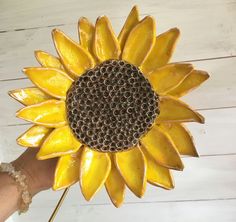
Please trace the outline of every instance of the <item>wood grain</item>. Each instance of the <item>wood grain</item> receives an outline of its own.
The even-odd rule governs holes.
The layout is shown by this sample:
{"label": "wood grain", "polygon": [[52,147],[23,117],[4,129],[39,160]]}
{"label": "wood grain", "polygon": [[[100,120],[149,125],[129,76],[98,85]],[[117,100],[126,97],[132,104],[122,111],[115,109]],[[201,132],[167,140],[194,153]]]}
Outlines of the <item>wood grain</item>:
{"label": "wood grain", "polygon": [[[183,100],[190,104],[193,108],[198,109],[209,109],[223,107],[229,107],[236,106],[236,96],[232,96],[236,94],[236,58],[229,58],[227,59],[222,59],[217,61],[213,60],[209,61],[202,61],[193,63],[196,68],[208,71],[211,76],[209,80],[200,87],[192,92],[188,96],[183,97]],[[7,95],[8,90],[30,86],[33,84],[29,80],[23,79],[24,80],[4,81],[0,81],[0,106],[2,110],[0,117],[0,126],[3,126],[15,124],[22,124],[26,122],[19,119],[15,118],[15,112],[23,106]],[[23,78],[25,76],[22,74]]]}
{"label": "wood grain", "polygon": [[[187,125],[194,137],[196,146],[198,150],[200,155],[222,155],[236,153],[235,146],[236,148],[236,142],[234,137],[236,130],[236,108],[229,109],[225,109],[205,110],[201,112],[206,118],[206,122],[204,125],[200,124],[192,123]],[[28,125],[17,125],[15,126],[10,126],[0,127],[0,160],[10,161],[12,158],[16,158],[24,149],[16,144],[15,139],[20,135],[30,126]]]}
{"label": "wood grain", "polygon": [[[185,159],[186,168],[184,172],[180,173],[175,173],[176,188],[171,191],[164,190],[154,187],[148,186],[144,199],[138,199],[128,191],[126,195],[126,202],[123,207],[117,210],[112,206],[108,197],[104,189],[96,195],[96,197],[89,203],[85,202],[79,190],[78,184],[72,187],[58,216],[56,221],[62,221],[66,219],[66,221],[88,221],[95,217],[99,221],[110,221],[112,216],[114,218],[122,216],[124,221],[131,221],[124,218],[126,214],[129,217],[136,215],[138,221],[143,221],[138,218],[147,218],[148,221],[153,221],[153,218],[165,219],[163,217],[169,212],[175,211],[176,216],[183,220],[188,218],[191,219],[196,216],[200,219],[205,217],[206,219],[214,217],[218,212],[221,219],[225,216],[227,222],[232,221],[235,215],[235,206],[231,202],[235,203],[236,196],[235,192],[236,180],[235,174],[236,160],[236,155],[231,156],[203,157],[199,159]],[[30,221],[31,215],[36,218],[38,208],[44,213],[43,217],[47,218],[50,214],[61,192],[57,193],[51,191],[42,193],[34,199],[31,210],[27,216],[18,218],[19,221]],[[161,211],[165,211],[165,215],[157,215]],[[203,215],[199,215],[199,210],[202,211]],[[45,199],[47,199],[47,203],[45,207]],[[223,214],[228,212],[227,217]],[[216,209],[221,211],[215,212]],[[200,206],[204,206],[201,210]]]}
{"label": "wood grain", "polygon": [[[201,158],[183,158],[186,167],[184,172],[175,172],[176,188],[171,191],[162,190],[158,188],[149,186],[144,199],[138,199],[128,191],[127,193],[126,202],[121,209],[114,209],[104,189],[88,204],[83,198],[78,185],[74,186],[69,193],[61,210],[55,221],[77,221],[81,222],[94,221],[120,221],[129,222],[134,220],[138,222],[144,221],[151,222],[155,221],[170,222],[210,222],[236,222],[236,179],[235,175],[236,165],[236,142],[235,138],[236,126],[236,29],[235,21],[236,0],[181,0],[177,1],[171,0],[121,1],[65,0],[23,0],[19,1],[11,0],[0,0],[0,7],[0,146],[0,161],[11,161],[25,150],[15,144],[15,138],[29,127],[28,123],[15,118],[15,111],[22,106],[6,95],[8,90],[17,88],[31,86],[30,81],[21,73],[21,69],[26,66],[38,66],[32,52],[38,48],[55,54],[51,37],[51,30],[55,27],[60,28],[73,38],[78,41],[76,26],[77,21],[80,16],[86,16],[94,22],[99,15],[104,14],[109,16],[116,32],[118,34],[132,6],[138,3],[142,17],[151,13],[157,20],[157,32],[160,33],[172,27],[179,27],[181,31],[181,37],[172,61],[193,61],[195,67],[209,72],[211,77],[202,87],[182,98],[206,117],[206,125],[188,124],[191,131],[194,136]],[[46,191],[35,197],[30,212],[21,216],[15,215],[7,222],[26,222],[31,221],[38,222],[47,221],[62,192]]]}
{"label": "wood grain", "polygon": [[[227,222],[235,222],[236,207],[235,209],[236,200],[209,201],[197,201],[175,202],[132,204],[126,205],[119,209],[117,209],[110,205],[103,205],[93,206],[89,205],[85,207],[78,206],[78,204],[68,206],[64,206],[54,221],[61,222],[92,222],[96,217],[96,221],[111,222],[129,221],[144,222],[142,221],[151,222],[155,221],[168,222],[189,222],[187,221],[196,222],[222,221]],[[39,222],[46,221],[50,215],[50,209],[43,207],[40,212],[41,212],[40,218],[36,216],[35,212],[39,208],[33,208],[26,214],[18,218],[16,214],[15,221],[30,221]]]}
{"label": "wood grain", "polygon": [[[40,49],[55,53],[51,37],[52,26],[60,28],[77,41],[77,21],[80,16],[87,16],[94,21],[96,17],[102,14],[106,14],[111,17],[112,23],[117,33],[121,28],[129,11],[134,3],[123,0],[118,2],[113,1],[109,2],[103,0],[96,4],[91,0],[88,1],[80,0],[79,5],[76,0],[51,1],[35,1],[33,5],[30,0],[24,0],[22,4],[17,3],[13,0],[2,0],[0,10],[1,30],[5,32],[0,33],[0,41],[1,45],[0,50],[0,80],[7,79],[18,78],[22,77],[20,70],[26,66],[32,66],[37,64],[33,55],[34,50]],[[234,15],[235,2],[231,0],[211,0],[205,1],[194,0],[190,2],[185,0],[177,1],[162,1],[148,0],[139,3],[141,12],[150,13],[157,19],[157,32],[161,33],[172,27],[179,27],[181,31],[181,36],[173,61],[200,59],[212,57],[231,56],[236,54],[236,29],[234,23],[235,13]],[[19,31],[13,30],[24,29]]]}

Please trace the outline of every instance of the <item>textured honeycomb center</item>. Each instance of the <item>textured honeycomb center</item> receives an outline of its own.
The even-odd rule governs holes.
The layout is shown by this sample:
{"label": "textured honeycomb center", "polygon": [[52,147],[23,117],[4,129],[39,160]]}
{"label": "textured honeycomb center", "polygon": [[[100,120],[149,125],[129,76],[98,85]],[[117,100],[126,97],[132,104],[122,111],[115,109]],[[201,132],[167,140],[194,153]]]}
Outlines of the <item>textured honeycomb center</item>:
{"label": "textured honeycomb center", "polygon": [[151,85],[138,68],[122,60],[107,60],[93,69],[89,70],[76,80],[74,82],[68,92],[66,101],[67,113],[69,124],[74,134],[78,140],[92,149],[104,152],[114,152],[126,150],[137,145],[139,139],[151,126],[159,112],[158,105],[158,95],[152,89]]}

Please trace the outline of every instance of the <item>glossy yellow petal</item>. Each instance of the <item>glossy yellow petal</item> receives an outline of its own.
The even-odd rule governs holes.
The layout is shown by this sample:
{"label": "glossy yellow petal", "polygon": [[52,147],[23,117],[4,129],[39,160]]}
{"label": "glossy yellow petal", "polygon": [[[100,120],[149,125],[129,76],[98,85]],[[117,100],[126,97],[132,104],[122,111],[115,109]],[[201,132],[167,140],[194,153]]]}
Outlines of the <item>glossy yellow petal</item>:
{"label": "glossy yellow petal", "polygon": [[85,17],[81,17],[79,20],[78,25],[78,29],[80,42],[81,46],[92,54],[93,54],[93,41],[94,37],[95,29],[94,25],[86,18]]}
{"label": "glossy yellow petal", "polygon": [[46,139],[42,145],[39,152],[37,154],[37,158],[41,160],[46,159],[62,156],[68,154],[76,153],[79,149],[81,147],[81,143],[75,138],[69,126],[64,126],[53,130],[52,132]]}
{"label": "glossy yellow petal", "polygon": [[36,50],[38,51],[35,51],[35,56],[38,62],[44,67],[53,68],[62,69],[62,70],[64,69],[63,66],[60,61],[59,58],[56,57],[46,52],[40,50]]}
{"label": "glossy yellow petal", "polygon": [[155,161],[148,153],[144,147],[142,150],[144,154],[147,161],[147,179],[150,184],[157,186],[159,186],[166,189],[173,189],[174,187],[174,183],[173,178],[171,172],[168,168],[162,166]]}
{"label": "glossy yellow petal", "polygon": [[18,136],[17,143],[20,145],[26,147],[39,147],[51,131],[53,129],[47,128],[43,126],[41,126],[35,125],[30,128],[23,134],[19,137]]}
{"label": "glossy yellow petal", "polygon": [[131,11],[127,18],[125,23],[118,37],[118,40],[120,44],[121,50],[123,50],[124,46],[129,34],[134,27],[139,23],[139,16],[138,7],[136,6],[134,6]]}
{"label": "glossy yellow petal", "polygon": [[52,33],[53,38],[56,49],[59,55],[64,66],[72,75],[76,77],[81,75],[82,74],[87,70],[94,67],[95,64],[93,59],[89,52],[88,52],[84,49],[77,43],[68,37],[61,31],[57,29],[54,29]]}
{"label": "glossy yellow petal", "polygon": [[128,151],[115,153],[115,161],[117,168],[122,176],[126,184],[130,189],[136,196],[141,197],[144,195],[146,188],[146,161],[144,156],[140,148],[136,147]]}
{"label": "glossy yellow petal", "polygon": [[198,157],[198,154],[194,145],[193,140],[193,139],[190,133],[182,124],[176,123],[167,123],[165,124],[160,124],[160,126],[170,138],[175,145],[180,154],[184,155],[195,156],[193,157]]}
{"label": "glossy yellow petal", "polygon": [[180,33],[178,29],[176,28],[172,28],[166,32],[156,37],[155,44],[150,53],[141,66],[142,71],[146,74],[147,74],[155,70],[160,67],[166,65],[169,61],[172,55],[178,38]]}
{"label": "glossy yellow petal", "polygon": [[205,81],[209,78],[209,74],[207,72],[199,70],[193,70],[184,80],[181,84],[177,86],[173,89],[166,93],[168,94],[176,97],[180,97],[186,94],[192,90],[199,86]]}
{"label": "glossy yellow petal", "polygon": [[15,99],[24,105],[28,106],[31,105],[37,104],[50,99],[52,97],[46,94],[36,87],[27,87],[29,88],[18,89],[10,91],[9,92],[8,94],[13,98]]}
{"label": "glossy yellow petal", "polygon": [[202,116],[197,112],[191,109],[188,105],[181,101],[173,97],[167,96],[161,96],[160,99],[160,114],[157,119],[156,121],[157,123],[168,122],[195,122],[204,123],[204,117]]}
{"label": "glossy yellow petal", "polygon": [[143,61],[146,57],[150,51],[154,43],[156,32],[155,22],[153,18],[149,16],[147,16],[134,27],[130,33],[125,44],[122,55],[122,59],[127,61],[137,66],[140,66]]}
{"label": "glossy yellow petal", "polygon": [[179,170],[183,170],[184,167],[178,152],[175,147],[171,140],[168,137],[159,127],[154,125],[146,135],[141,138],[141,142],[143,146],[147,151],[156,161],[158,163],[165,167],[174,169]]}
{"label": "glossy yellow petal", "polygon": [[111,170],[109,175],[105,183],[106,189],[109,196],[112,202],[116,207],[120,207],[124,200],[125,192],[125,183],[122,177],[116,167],[112,159],[111,166]]}
{"label": "glossy yellow petal", "polygon": [[118,59],[120,54],[120,47],[118,41],[112,28],[111,24],[109,20],[106,16],[103,16],[98,18],[96,22],[95,29],[94,48],[94,53],[101,62],[110,59]]}
{"label": "glossy yellow petal", "polygon": [[16,114],[17,117],[37,124],[49,127],[60,127],[66,124],[66,117],[65,102],[56,100],[47,100],[47,101],[37,104],[25,107],[25,108],[19,110]]}
{"label": "glossy yellow petal", "polygon": [[83,149],[81,147],[78,152],[60,157],[57,163],[54,179],[53,190],[58,190],[66,188],[70,186],[79,181],[79,177],[80,165],[81,154]]}
{"label": "glossy yellow petal", "polygon": [[105,153],[94,151],[92,149],[85,147],[82,154],[81,161],[80,176],[80,180],[81,190],[85,199],[89,201],[100,189],[104,184],[110,172],[111,166],[111,161],[109,155]]}
{"label": "glossy yellow petal", "polygon": [[33,83],[41,89],[48,94],[57,98],[64,99],[66,98],[66,95],[67,91],[70,87],[73,81],[66,73],[61,70],[53,68],[47,68],[41,67],[39,68],[34,67],[30,68],[27,68],[23,69],[23,71]]}
{"label": "glossy yellow petal", "polygon": [[147,76],[153,87],[156,92],[160,94],[164,94],[179,85],[190,73],[193,69],[193,66],[190,64],[183,64],[177,63],[175,64],[171,64],[167,65],[162,68],[158,69],[151,73]]}

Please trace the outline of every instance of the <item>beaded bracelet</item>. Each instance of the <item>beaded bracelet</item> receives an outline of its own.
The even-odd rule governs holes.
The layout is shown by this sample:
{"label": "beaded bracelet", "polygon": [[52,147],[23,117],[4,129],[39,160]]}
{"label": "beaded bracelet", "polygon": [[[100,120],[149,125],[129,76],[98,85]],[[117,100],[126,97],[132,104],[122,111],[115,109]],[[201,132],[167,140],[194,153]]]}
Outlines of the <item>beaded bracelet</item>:
{"label": "beaded bracelet", "polygon": [[14,167],[11,163],[1,163],[0,166],[0,172],[4,172],[11,176],[14,180],[18,186],[17,187],[18,189],[21,193],[21,200],[19,206],[18,212],[19,214],[27,212],[29,208],[29,206],[32,201],[32,197],[28,190],[28,187],[25,174],[24,176],[21,171],[16,171]]}

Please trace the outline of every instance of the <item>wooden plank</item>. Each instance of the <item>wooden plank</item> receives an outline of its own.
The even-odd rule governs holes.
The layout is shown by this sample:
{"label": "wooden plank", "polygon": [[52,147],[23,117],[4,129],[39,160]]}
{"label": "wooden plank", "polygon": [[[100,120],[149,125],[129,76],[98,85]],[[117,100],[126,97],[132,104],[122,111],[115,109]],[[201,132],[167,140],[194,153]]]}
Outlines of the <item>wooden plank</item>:
{"label": "wooden plank", "polygon": [[[178,216],[177,210],[180,210],[180,218],[196,217],[201,221],[210,221],[208,220],[200,220],[206,216],[214,217],[216,208],[213,206],[222,208],[219,215],[225,216],[228,215],[228,219],[235,217],[236,205],[228,201],[222,202],[220,200],[236,198],[235,188],[236,184],[235,170],[236,164],[236,156],[217,156],[213,157],[205,157],[198,159],[191,159],[189,158],[185,160],[186,166],[184,172],[175,174],[176,182],[176,190],[168,191],[149,186],[144,199],[138,199],[128,192],[126,196],[126,204],[118,210],[111,205],[104,188],[90,203],[85,202],[79,190],[78,185],[74,186],[67,197],[57,220],[65,221],[64,217],[73,220],[80,218],[78,221],[86,221],[96,215],[101,219],[111,221],[111,216],[120,215],[133,215],[134,211],[142,218],[157,218],[160,211],[161,218],[165,221],[164,215],[168,212]],[[46,191],[35,197],[32,205],[32,209],[28,215],[35,215],[35,211],[45,212],[43,214],[48,217],[56,203],[61,191],[58,195],[51,191]],[[166,213],[162,216],[161,212],[165,209]],[[107,212],[108,218],[105,216],[104,212]],[[194,214],[193,210],[199,213]],[[207,214],[208,210],[212,213]],[[139,214],[140,210],[143,213]],[[90,211],[90,216],[87,215]],[[204,207],[202,210],[200,206]],[[226,220],[221,220],[225,222]]]}
{"label": "wooden plank", "polygon": [[[94,19],[99,16],[105,14],[112,18],[122,18],[126,17],[130,10],[136,2],[121,0],[119,2],[100,0],[98,5],[91,0],[83,0],[79,2],[76,0],[64,0],[58,1],[54,0],[48,1],[47,0],[35,1],[33,5],[30,0],[22,0],[20,3],[13,0],[1,0],[0,17],[1,22],[0,29],[2,31],[25,29],[49,26],[53,26],[59,24],[63,25],[73,23],[75,23],[80,16],[85,16],[91,19]],[[149,14],[155,14],[159,19],[163,17],[165,21],[173,19],[178,25],[179,21],[190,22],[186,20],[187,15],[191,19],[195,20],[199,16],[198,21],[199,25],[202,23],[209,23],[209,24],[215,20],[223,25],[221,18],[228,19],[233,23],[230,16],[234,16],[234,11],[235,1],[229,0],[210,0],[206,1],[202,0],[192,0],[191,2],[184,0],[166,2],[165,0],[159,0],[158,2],[154,0],[145,0],[147,1],[137,2],[142,15]],[[211,19],[206,19],[210,16],[211,14]],[[184,14],[182,10],[186,11]],[[221,16],[219,19],[219,13]]]}
{"label": "wooden plank", "polygon": [[[96,217],[96,221],[110,222],[131,221],[141,222],[145,221],[150,222],[157,221],[168,222],[172,221],[177,222],[184,222],[188,221],[195,222],[207,222],[211,221],[218,222],[235,222],[236,218],[236,200],[224,200],[220,201],[204,201],[190,202],[152,203],[129,204],[119,209],[117,209],[110,205],[88,206],[81,207],[79,204],[67,206],[63,206],[55,220],[58,222],[92,222]],[[36,222],[47,221],[52,210],[51,208],[44,207],[40,209],[40,218],[38,215],[38,208],[31,208],[28,213],[20,216],[16,215],[12,218],[14,222],[32,221]]]}
{"label": "wooden plank", "polygon": [[[174,172],[175,182],[176,186],[174,190],[169,191],[153,186],[148,185],[145,195],[142,199],[139,199],[135,196],[127,189],[125,203],[128,204],[132,203],[167,202],[179,201],[200,200],[208,200],[221,199],[236,198],[235,188],[236,184],[235,170],[236,166],[236,155],[231,155],[227,156],[210,156],[198,158],[184,158],[185,168],[183,172]],[[90,205],[102,205],[110,204],[110,200],[104,188],[99,192],[96,195],[89,203],[85,201],[81,193],[79,185],[75,184],[70,190],[67,200],[64,204],[65,206]],[[62,192],[45,191],[35,197],[32,206],[40,208],[45,206],[50,208],[55,206]]]}
{"label": "wooden plank", "polygon": [[[149,0],[139,4],[143,12],[152,14],[157,20],[158,33],[162,32],[172,27],[177,26],[181,29],[182,37],[178,45],[173,61],[178,61],[195,59],[236,55],[236,43],[234,40],[236,37],[236,29],[233,22],[234,14],[230,6],[235,4],[230,0],[221,1],[221,0],[200,1],[196,0],[189,2],[184,0],[180,1],[172,1],[169,3],[163,0],[159,2],[153,0]],[[26,0],[19,4],[14,1],[3,0],[5,4],[1,7],[1,24],[3,30],[60,24],[67,24],[60,27],[76,40],[77,38],[76,22],[78,17],[86,14],[94,20],[94,17],[104,13],[112,16],[112,22],[117,33],[124,22],[124,17],[130,9],[131,5],[123,0],[118,3],[103,1],[97,5],[91,3],[91,7],[86,8],[87,4],[76,4],[74,0],[68,1],[64,0],[60,3],[53,1],[45,1],[35,4],[31,4]],[[20,70],[26,66],[37,65],[33,56],[33,51],[36,49],[46,50],[50,52],[54,52],[53,45],[50,34],[52,27],[46,27],[44,28],[31,29],[20,31],[13,31],[0,33],[1,54],[0,61],[0,79],[9,79],[22,77]],[[54,2],[57,7],[51,7]],[[181,10],[177,9],[184,9],[185,13]],[[211,14],[211,19],[208,18]]]}
{"label": "wooden plank", "polygon": [[[236,106],[236,97],[233,95],[236,95],[236,58],[231,58],[229,59],[225,59],[206,61],[194,62],[195,67],[201,69],[206,70],[211,74],[211,78],[199,88],[192,92],[188,95],[182,98],[183,100],[190,104],[193,107],[197,109],[207,109],[223,107],[229,107]],[[25,80],[4,81],[0,81],[0,106],[2,111],[0,118],[0,126],[12,124],[26,123],[23,121],[15,118],[15,112],[23,106],[7,95],[8,90],[30,86],[33,84],[29,80],[23,79]]]}
{"label": "wooden plank", "polygon": [[[226,109],[206,110],[201,112],[206,118],[206,125],[198,124],[194,123],[188,124],[189,128],[193,135],[195,140],[195,143],[200,155],[215,155],[235,153],[236,142],[234,138],[236,130],[236,108]],[[16,144],[16,138],[24,132],[30,125],[20,125],[17,126],[0,127],[0,160],[1,162],[1,157],[6,160],[9,161],[16,157],[24,150]]]}

